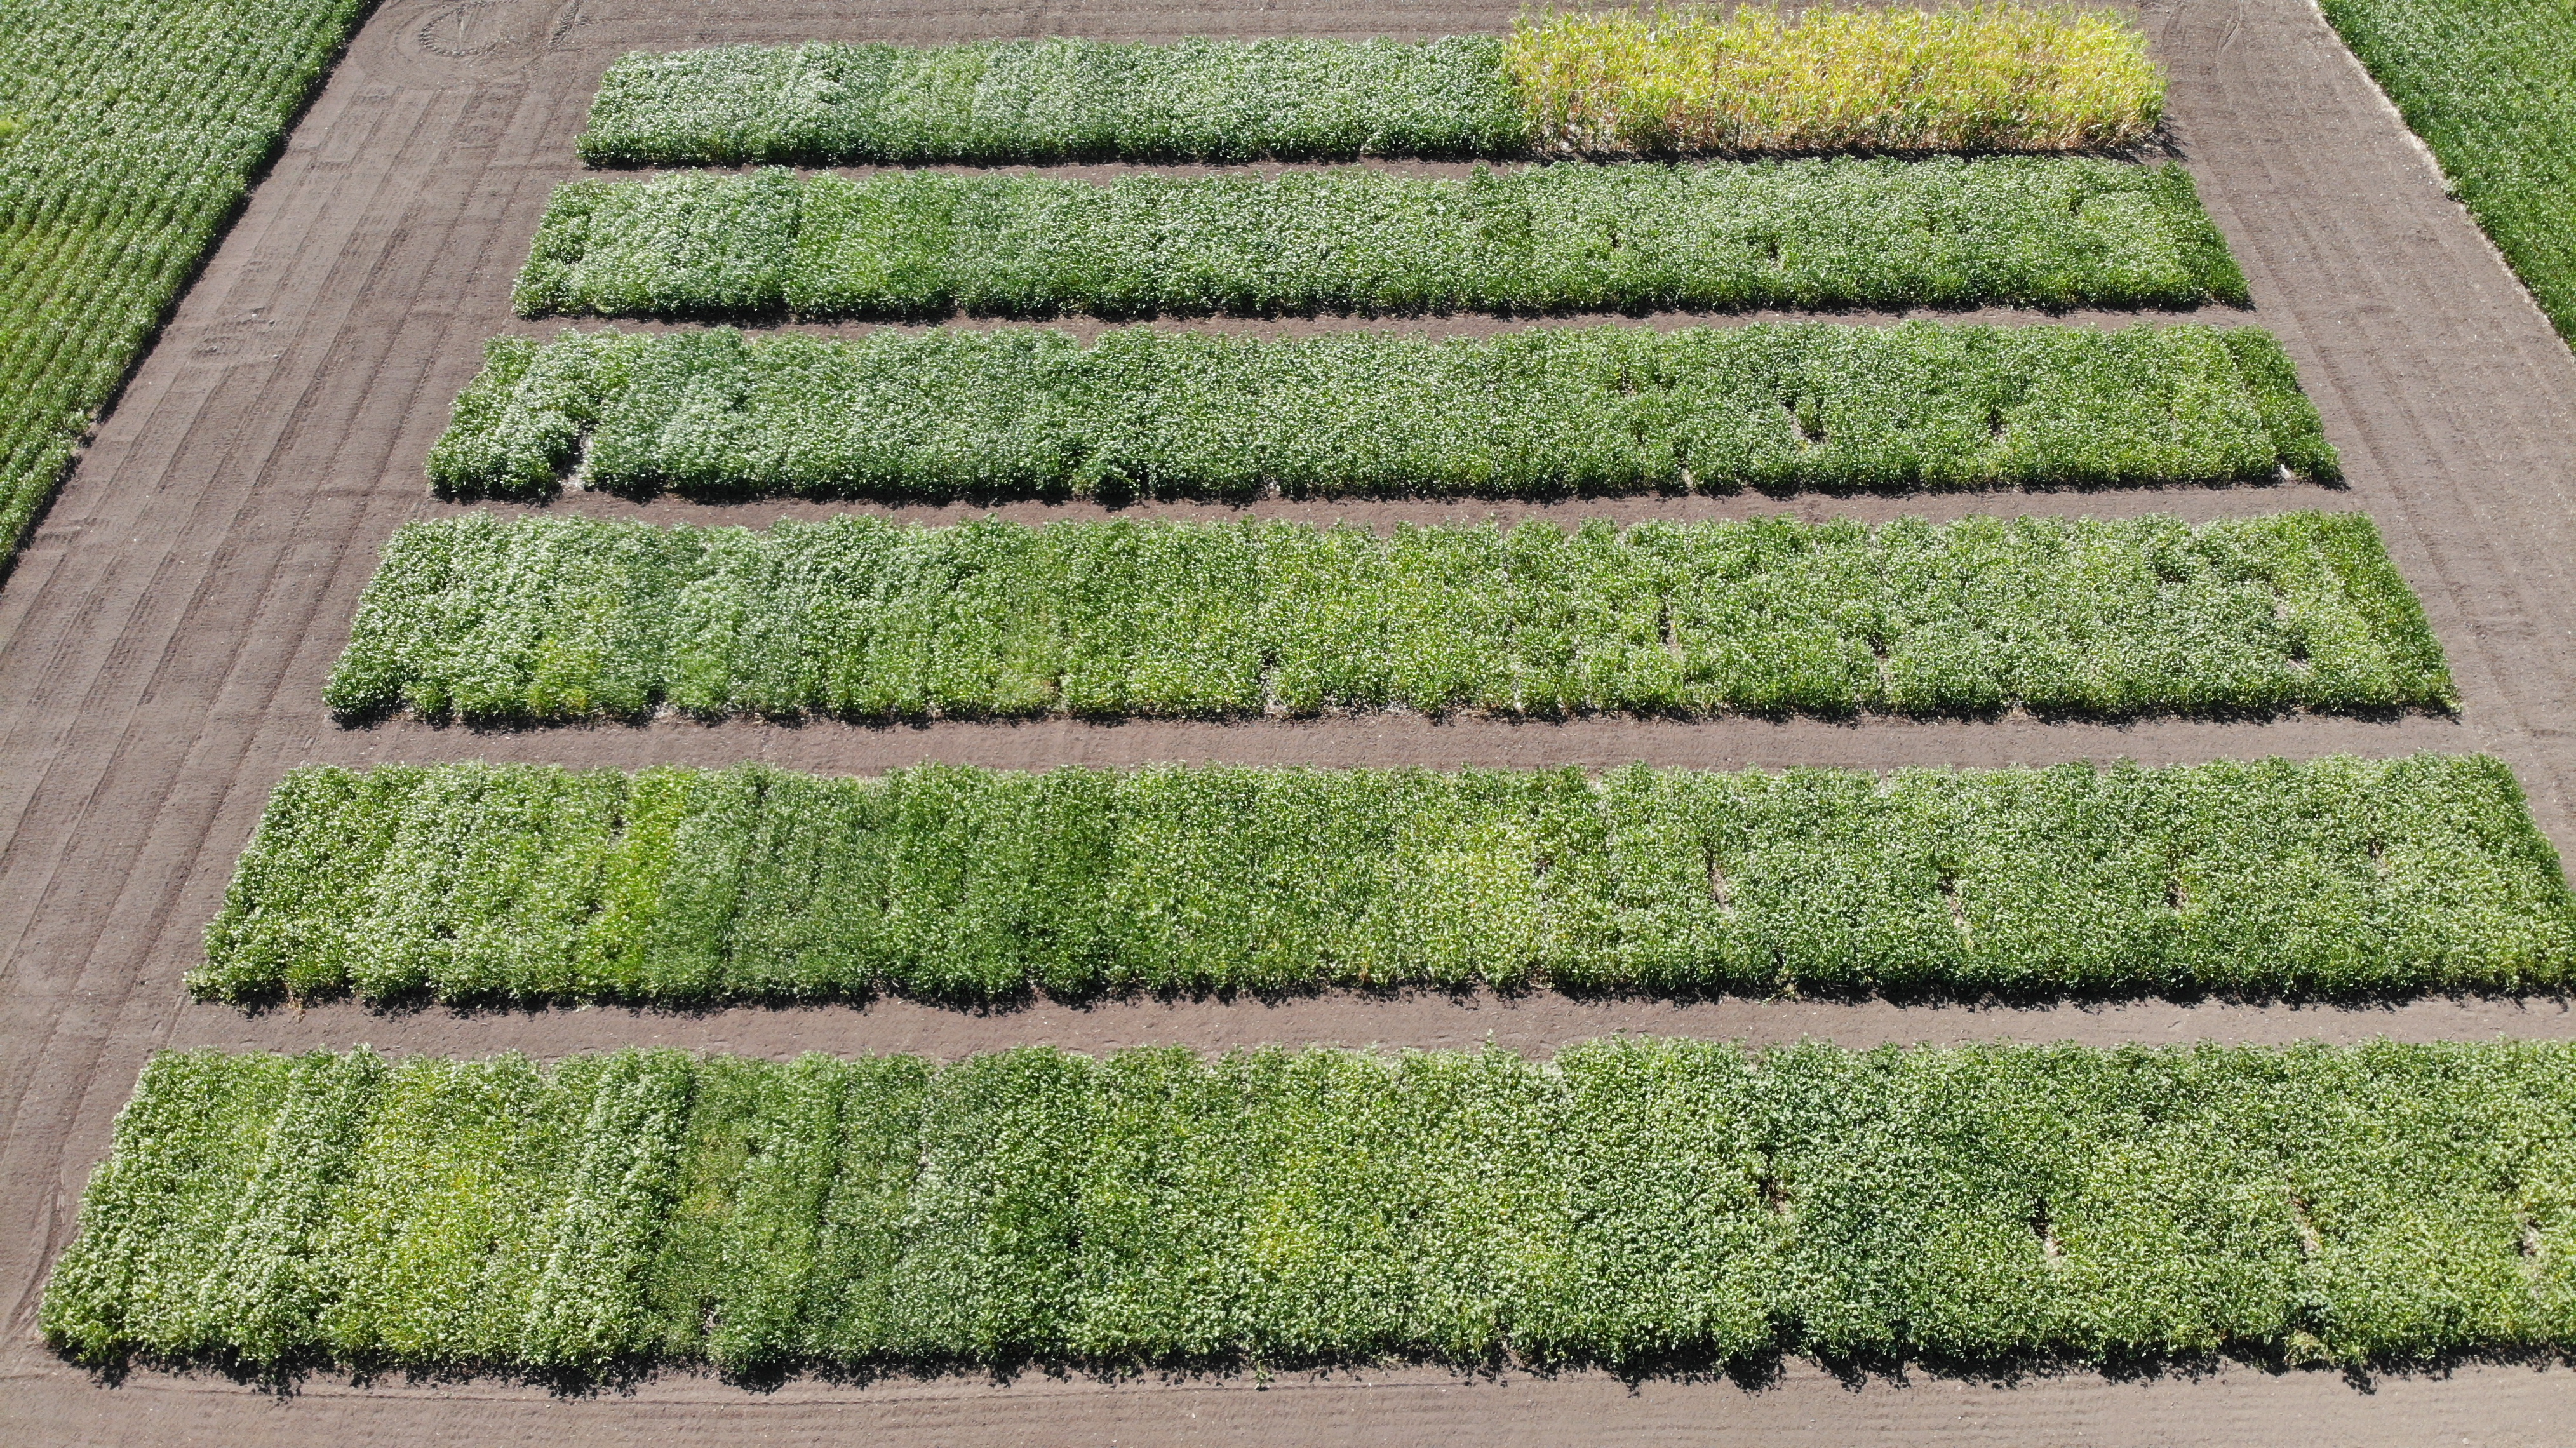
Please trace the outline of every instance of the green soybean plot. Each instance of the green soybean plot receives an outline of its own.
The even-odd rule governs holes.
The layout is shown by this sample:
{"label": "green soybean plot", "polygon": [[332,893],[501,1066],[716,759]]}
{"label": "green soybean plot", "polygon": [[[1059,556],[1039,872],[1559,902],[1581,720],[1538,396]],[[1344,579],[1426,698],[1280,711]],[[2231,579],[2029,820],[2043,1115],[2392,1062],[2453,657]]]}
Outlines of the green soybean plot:
{"label": "green soybean plot", "polygon": [[1447,37],[1423,44],[1282,38],[1245,42],[1187,39],[1173,45],[1122,44],[1058,38],[915,48],[881,45],[726,46],[665,54],[631,52],[608,67],[576,147],[585,163],[607,166],[731,165],[752,162],[826,165],[1045,162],[1078,160],[1211,161],[1349,159],[1363,155],[1517,156],[1529,149],[1530,115],[1504,71],[1500,37]]}
{"label": "green soybean plot", "polygon": [[2403,760],[1899,772],[1496,771],[1330,770],[1208,767],[1018,772],[932,765],[871,779],[819,778],[761,767],[571,772],[549,766],[472,764],[295,771],[277,788],[209,932],[199,994],[243,1002],[356,994],[378,1004],[624,1001],[664,1006],[898,995],[970,1005],[1029,996],[1406,986],[2038,997],[2222,993],[2334,997],[2551,988],[2568,978],[2576,908],[2507,768],[2492,759],[2425,755]]}
{"label": "green soybean plot", "polygon": [[714,331],[496,338],[429,458],[431,480],[449,497],[546,497],[572,472],[585,487],[639,496],[667,489],[713,502],[769,494],[892,499],[1200,497],[1242,502],[1268,495],[1546,497],[1588,494],[2240,483],[2340,477],[2336,456],[2280,345],[2260,329],[1949,326],[1923,320],[1889,328],[1815,323],[1665,330],[1628,326],[1543,328],[1482,340],[1366,332],[1270,340],[1124,327],[1086,348],[1057,331],[936,329],[843,339]]}
{"label": "green soybean plot", "polygon": [[1727,16],[1525,15],[1509,37],[1447,37],[1421,44],[1284,37],[1241,42],[1190,37],[1170,46],[1052,38],[914,48],[880,44],[734,45],[672,53],[629,53],[608,67],[576,147],[586,163],[603,166],[938,164],[1097,161],[1346,160],[1361,156],[1518,157],[1534,153],[1755,153],[2121,150],[2149,142],[2163,111],[2164,82],[2135,23],[2115,13],[1986,5],[1933,10],[1809,8],[1793,19],[1749,7]]}
{"label": "green soybean plot", "polygon": [[1976,714],[2008,709],[2102,715],[2449,708],[2455,696],[2442,653],[2366,516],[2298,512],[2189,526],[2170,518],[1806,524],[1789,518],[1695,523],[1401,527],[1391,535],[1286,522],[978,522],[934,529],[853,515],[766,530],[480,513],[404,526],[363,597],[325,699],[345,717],[396,711],[503,723],[644,717],[657,709],[872,720],[1070,715],[1231,717],[1382,709],[1545,717],[1600,711],[1698,717],[1723,712]]}
{"label": "green soybean plot", "polygon": [[2576,1050],[2558,1042],[2329,1047],[1776,1049],[1636,1038],[1574,1047],[1542,1065],[1499,1051],[1379,1055],[1270,1049],[1205,1060],[1173,1048],[1092,1058],[1033,1048],[937,1066],[912,1057],[765,1060],[633,1051],[559,1061],[162,1053],[147,1066],[37,1313],[47,1340],[77,1360],[210,1359],[281,1376],[310,1365],[520,1372],[581,1381],[666,1361],[703,1361],[757,1383],[800,1368],[1262,1366],[1395,1359],[1609,1365],[1636,1372],[1769,1363],[1786,1351],[1842,1363],[2010,1370],[2045,1361],[2415,1364],[2576,1348]]}
{"label": "green soybean plot", "polygon": [[790,313],[809,318],[1203,314],[1256,315],[2015,305],[2134,307],[2248,303],[2243,279],[2182,168],[2079,158],[2006,156],[1913,161],[1855,158],[1689,165],[1550,165],[1431,180],[1367,169],[1291,172],[1272,179],[1128,177],[1107,185],[1040,176],[896,172],[860,180],[768,170],[738,176],[681,171],[646,181],[576,181],[557,188],[513,293],[520,313],[703,317]]}

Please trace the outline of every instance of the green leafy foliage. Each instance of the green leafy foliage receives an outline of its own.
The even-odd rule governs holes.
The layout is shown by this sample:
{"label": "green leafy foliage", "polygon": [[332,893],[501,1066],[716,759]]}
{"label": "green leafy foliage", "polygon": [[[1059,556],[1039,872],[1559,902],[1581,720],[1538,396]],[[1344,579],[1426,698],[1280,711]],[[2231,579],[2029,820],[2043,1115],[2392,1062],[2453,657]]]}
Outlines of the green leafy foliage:
{"label": "green leafy foliage", "polygon": [[1127,176],[1105,185],[1038,175],[889,172],[861,179],[762,170],[738,176],[681,171],[646,181],[574,181],[554,192],[513,295],[521,314],[704,316],[788,312],[809,318],[1205,314],[1252,315],[2011,305],[2144,307],[2246,302],[2243,280],[2182,168],[2082,158],[2002,156],[1914,161],[1848,158],[1683,165],[1551,165],[1438,180],[1364,168],[1288,172],[1271,178]]}
{"label": "green leafy foliage", "polygon": [[1281,521],[977,523],[933,528],[859,515],[751,529],[481,513],[406,525],[390,543],[325,692],[335,711],[491,721],[640,717],[663,705],[696,715],[830,716],[861,720],[1044,716],[1227,716],[1388,709],[1543,717],[1604,710],[1653,714],[2039,711],[2088,714],[2444,708],[2453,695],[2443,656],[2366,516],[2299,512],[2187,525],[2171,518],[1902,520],[1877,528],[1779,518],[1685,523],[1400,527],[1391,535]]}
{"label": "green leafy foliage", "polygon": [[1845,1362],[2003,1369],[2044,1361],[2412,1364],[2570,1348],[2569,1184],[2576,1181],[2576,1050],[2562,1043],[2084,1049],[2072,1046],[1770,1050],[1679,1040],[1617,1039],[1531,1063],[1506,1052],[1128,1051],[1097,1059],[1032,1048],[936,1066],[911,1058],[761,1060],[630,1051],[558,1062],[165,1052],[148,1065],[38,1310],[48,1341],[80,1362],[210,1359],[269,1374],[335,1361],[365,1368],[516,1371],[579,1381],[660,1361],[703,1361],[756,1382],[805,1367],[862,1371],[1046,1362],[1114,1368],[1414,1359],[1656,1369],[1763,1364],[1783,1350]]}
{"label": "green leafy foliage", "polygon": [[76,447],[114,393],[366,7],[362,0],[0,0],[0,560],[13,553],[69,467]]}
{"label": "green leafy foliage", "polygon": [[710,501],[779,493],[911,500],[953,497],[1206,497],[1422,495],[1537,497],[1624,492],[2085,486],[2272,481],[2286,465],[2319,479],[2339,476],[2336,457],[2279,344],[2253,329],[1948,326],[1924,320],[1890,328],[1815,323],[1665,330],[1637,327],[1544,328],[1480,340],[1356,331],[1296,340],[1124,328],[1086,349],[1057,331],[936,329],[851,339],[717,330],[495,339],[428,461],[432,480],[447,497],[545,496],[574,468],[588,487],[638,496],[667,489]]}
{"label": "green leafy foliage", "polygon": [[2576,343],[2576,18],[2562,0],[2321,0],[2325,15],[2434,153],[2451,188],[2489,235],[2563,336]]}
{"label": "green leafy foliage", "polygon": [[593,166],[666,166],[778,163],[819,165],[1085,161],[1210,161],[1348,159],[1364,155],[1460,156],[1515,155],[1526,149],[1527,118],[1502,70],[1500,38],[1468,37],[1413,44],[1282,38],[1246,42],[1188,39],[1169,46],[1057,38],[912,49],[886,45],[733,46],[668,54],[630,53],[608,67],[576,149]]}
{"label": "green leafy foliage", "polygon": [[2423,755],[2403,760],[1858,773],[1336,771],[1210,767],[1020,772],[929,765],[872,779],[820,778],[755,766],[636,773],[485,764],[295,771],[277,790],[209,933],[197,993],[238,1002],[355,993],[380,1003],[626,1000],[667,1006],[897,994],[958,1002],[1147,991],[1297,990],[1339,985],[2034,996],[2225,992],[2343,997],[2560,985],[2576,948],[2576,908],[2507,768],[2489,758]]}
{"label": "green leafy foliage", "polygon": [[1986,5],[1926,11],[1815,7],[1791,19],[1752,6],[1723,18],[1665,11],[1525,16],[1510,37],[1449,37],[1421,44],[1293,38],[1138,45],[1055,38],[912,49],[885,45],[732,46],[668,54],[630,53],[607,69],[577,149],[590,165],[878,164],[1349,159],[1365,155],[1514,157],[1542,151],[1760,152],[2110,149],[2139,143],[2160,119],[2164,86],[2135,25],[2111,12]]}

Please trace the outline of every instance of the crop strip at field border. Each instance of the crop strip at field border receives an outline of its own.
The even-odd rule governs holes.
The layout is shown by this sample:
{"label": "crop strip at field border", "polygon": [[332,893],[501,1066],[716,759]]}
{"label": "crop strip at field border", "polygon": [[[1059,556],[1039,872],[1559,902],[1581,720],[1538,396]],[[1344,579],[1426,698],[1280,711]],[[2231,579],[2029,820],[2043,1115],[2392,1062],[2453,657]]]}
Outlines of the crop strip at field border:
{"label": "crop strip at field border", "polygon": [[1852,1368],[1929,1365],[2006,1372],[2049,1364],[2415,1365],[2564,1351],[2576,1334],[2567,1242],[2576,1229],[2576,1045],[2521,1043],[2317,1047],[1772,1049],[1633,1037],[1569,1048],[1542,1065],[1498,1049],[1389,1055],[1277,1048],[1206,1059],[1176,1047],[1086,1057],[1028,1048],[935,1067],[915,1057],[759,1059],[634,1050],[558,1061],[163,1052],[147,1064],[37,1314],[48,1340],[85,1362],[212,1361],[283,1381],[317,1366],[526,1374],[568,1387],[696,1360],[756,1387],[810,1367],[857,1373],[984,1366],[1251,1368],[1401,1358],[1460,1364],[1762,1370],[1794,1352]]}

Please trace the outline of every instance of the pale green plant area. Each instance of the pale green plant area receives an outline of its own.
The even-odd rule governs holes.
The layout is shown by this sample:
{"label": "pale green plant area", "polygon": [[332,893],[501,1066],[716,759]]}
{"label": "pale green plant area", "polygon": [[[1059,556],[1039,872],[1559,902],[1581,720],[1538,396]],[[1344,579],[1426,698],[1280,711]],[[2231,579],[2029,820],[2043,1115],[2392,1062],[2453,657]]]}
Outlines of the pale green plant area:
{"label": "pale green plant area", "polygon": [[1892,328],[1815,323],[1673,330],[1610,326],[1446,339],[1366,331],[1290,340],[1121,328],[1086,348],[1056,331],[939,329],[847,339],[718,331],[495,338],[427,464],[444,497],[545,497],[576,471],[584,487],[638,496],[669,490],[710,502],[777,494],[898,500],[1039,498],[1460,496],[1525,498],[1644,492],[1705,493],[2222,484],[2340,476],[2336,456],[2281,347],[2260,329],[1971,327],[1917,321]]}
{"label": "pale green plant area", "polygon": [[363,597],[325,699],[350,718],[406,708],[426,718],[519,722],[643,716],[664,705],[703,717],[1227,717],[1387,709],[1546,717],[1608,711],[1675,717],[1748,712],[1978,714],[2016,708],[2100,716],[2447,708],[2454,696],[2442,653],[2366,516],[2296,512],[2187,525],[2169,517],[1805,523],[1789,518],[1689,523],[1400,527],[1391,535],[1278,521],[903,525],[859,514],[765,530],[480,513],[404,526]]}
{"label": "pale green plant area", "polygon": [[2244,281],[2182,167],[2063,157],[2000,156],[1481,168],[1466,179],[1423,178],[1367,168],[1288,172],[1272,177],[1127,175],[1106,185],[1042,175],[890,172],[859,180],[767,169],[741,175],[679,171],[646,181],[576,180],[554,192],[512,296],[520,314],[897,319],[951,316],[1391,314],[2015,305],[2178,308],[2247,301]]}
{"label": "pale green plant area", "polygon": [[1038,1047],[938,1065],[906,1056],[776,1061],[647,1050],[531,1061],[163,1052],[147,1065],[36,1316],[49,1341],[80,1361],[210,1360],[283,1377],[308,1366],[512,1372],[578,1384],[663,1362],[701,1361],[756,1385],[800,1369],[1262,1367],[1381,1360],[1764,1370],[1786,1352],[1866,1369],[1913,1362],[2005,1373],[2051,1362],[2397,1365],[2564,1351],[2575,1341],[2576,1051],[2561,1043],[2087,1049],[2064,1045],[1847,1050],[1622,1038],[1530,1061],[1506,1052],[1126,1051],[1096,1059]]}
{"label": "pale green plant area", "polygon": [[2116,11],[1990,3],[1939,8],[1810,6],[1788,15],[1770,6],[1538,13],[1517,24],[1502,57],[1539,149],[1579,153],[1736,153],[2122,150],[2148,142],[2163,117],[2164,81],[2135,22]]}

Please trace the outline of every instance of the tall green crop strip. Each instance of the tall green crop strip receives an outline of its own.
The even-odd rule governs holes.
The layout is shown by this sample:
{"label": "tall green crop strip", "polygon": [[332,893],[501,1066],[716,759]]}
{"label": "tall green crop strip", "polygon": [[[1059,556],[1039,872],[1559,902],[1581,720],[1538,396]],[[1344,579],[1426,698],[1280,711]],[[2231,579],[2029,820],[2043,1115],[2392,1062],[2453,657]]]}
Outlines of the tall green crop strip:
{"label": "tall green crop strip", "polygon": [[2337,459],[2279,344],[2257,328],[1965,327],[1918,321],[1891,328],[1816,323],[1666,330],[1631,327],[1545,328],[1484,340],[1362,333],[1271,340],[1126,327],[1085,349],[1056,331],[934,329],[851,340],[717,331],[496,338],[428,461],[433,482],[451,497],[544,496],[571,470],[589,487],[634,495],[669,489],[710,501],[777,493],[890,498],[1343,496],[1401,494],[1538,497],[1585,493],[2219,483],[2338,477]]}
{"label": "tall green crop strip", "polygon": [[356,993],[371,1000],[720,1002],[902,995],[972,1003],[1029,995],[1402,985],[2034,995],[2243,992],[2338,996],[2547,987],[2568,979],[2576,907],[2506,768],[2491,759],[2423,756],[2402,760],[1898,773],[1509,772],[1336,771],[1193,768],[1027,773],[930,766],[870,780],[824,779],[767,769],[608,771],[485,765],[297,770],[279,786],[208,935],[199,993],[241,1001]]}
{"label": "tall green crop strip", "polygon": [[2326,16],[2432,150],[2459,199],[2479,221],[2563,336],[2576,342],[2576,17],[2561,0],[2321,0]]}
{"label": "tall green crop strip", "polygon": [[359,0],[0,0],[0,559],[12,554],[63,475],[82,436],[118,386],[364,10]]}
{"label": "tall green crop strip", "polygon": [[335,711],[521,721],[643,716],[664,704],[690,713],[853,718],[1308,715],[1344,708],[1553,716],[1598,710],[1654,714],[2046,711],[2089,714],[2447,708],[2453,694],[2443,655],[2365,516],[2292,513],[2187,526],[2171,518],[1902,520],[1878,528],[1778,519],[1678,524],[1399,527],[1392,536],[1276,521],[1205,524],[1127,521],[910,527],[860,515],[753,530],[483,514],[406,525],[389,546],[325,692]]}
{"label": "tall green crop strip", "polygon": [[859,180],[767,170],[739,176],[680,171],[648,181],[573,181],[555,191],[513,295],[522,315],[713,316],[789,312],[809,318],[1205,314],[1254,315],[2013,305],[2171,307],[2247,302],[2244,281],[2182,168],[2081,158],[2001,156],[1910,161],[1848,158],[1685,165],[1549,165],[1430,180],[1366,168],[1287,173],[1273,178],[1128,176],[1106,186],[1048,176],[893,172]]}
{"label": "tall green crop strip", "polygon": [[147,1066],[38,1311],[47,1339],[77,1360],[212,1359],[272,1372],[333,1360],[370,1368],[530,1370],[578,1378],[659,1361],[708,1361],[730,1374],[971,1364],[1272,1365],[1385,1357],[1655,1367],[1761,1362],[1782,1349],[1844,1362],[1930,1359],[1962,1366],[2232,1356],[2364,1366],[2576,1347],[2576,1050],[2556,1042],[2328,1047],[1777,1049],[1632,1038],[1578,1046],[1541,1065],[1506,1053],[1124,1052],[1097,1060],[1036,1048],[935,1066],[907,1057],[780,1062],[635,1051],[561,1061],[162,1053]]}

